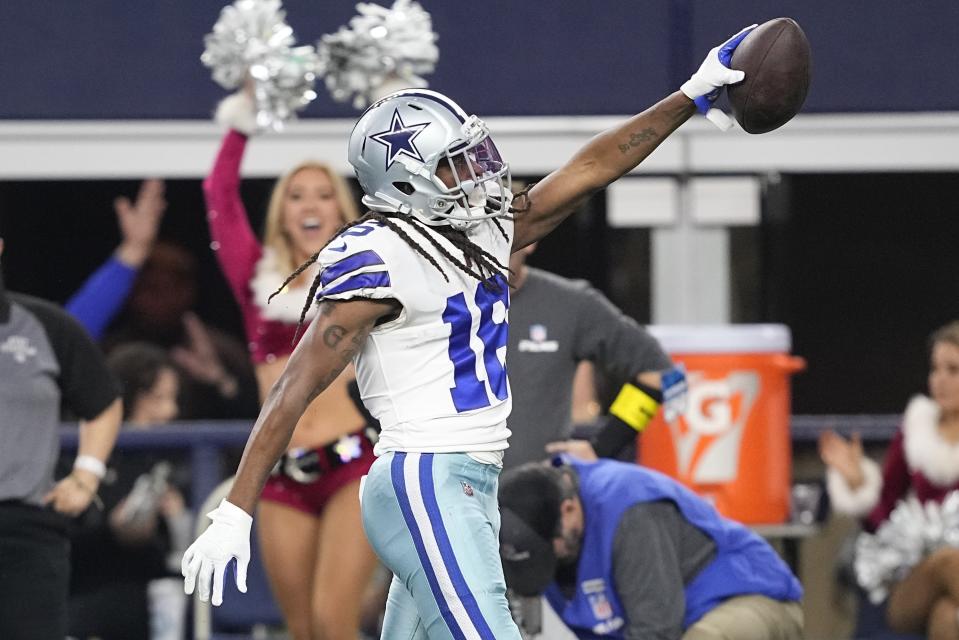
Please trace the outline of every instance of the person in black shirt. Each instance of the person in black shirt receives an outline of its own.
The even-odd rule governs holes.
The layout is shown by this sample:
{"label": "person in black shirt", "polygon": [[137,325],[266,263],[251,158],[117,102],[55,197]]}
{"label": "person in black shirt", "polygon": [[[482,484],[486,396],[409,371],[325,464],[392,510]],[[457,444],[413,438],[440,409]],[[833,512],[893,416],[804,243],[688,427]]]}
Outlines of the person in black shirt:
{"label": "person in black shirt", "polygon": [[[66,632],[66,609],[69,573],[69,540],[66,532],[71,519],[86,510],[94,501],[121,423],[122,409],[117,390],[98,348],[74,319],[51,303],[6,291],[0,274],[0,390],[0,639],[62,640]],[[81,420],[79,451],[70,474],[55,483],[53,472],[59,451],[61,408]]]}
{"label": "person in black shirt", "polygon": [[615,306],[600,292],[584,280],[572,280],[526,265],[526,259],[535,250],[535,244],[513,253],[510,258],[509,284],[511,288],[509,316],[508,368],[513,405],[508,422],[512,433],[504,461],[504,469],[511,469],[528,462],[542,460],[550,453],[567,452],[580,457],[616,457],[635,440],[645,425],[615,425],[615,416],[602,418],[603,428],[592,442],[570,440],[573,430],[571,415],[574,380],[578,365],[584,361],[593,363],[597,374],[611,389],[634,388],[649,397],[650,419],[662,401],[662,373],[674,367],[671,360],[659,343],[647,330]]}

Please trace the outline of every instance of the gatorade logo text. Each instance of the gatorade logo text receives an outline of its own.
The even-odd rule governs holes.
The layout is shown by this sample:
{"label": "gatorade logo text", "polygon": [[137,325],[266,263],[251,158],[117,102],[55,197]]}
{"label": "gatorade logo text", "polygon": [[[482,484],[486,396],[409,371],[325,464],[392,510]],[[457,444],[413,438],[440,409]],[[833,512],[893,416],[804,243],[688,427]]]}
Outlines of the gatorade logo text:
{"label": "gatorade logo text", "polygon": [[677,466],[680,477],[686,481],[698,484],[726,483],[736,479],[743,430],[760,390],[759,375],[753,371],[732,371],[726,377],[718,379],[706,379],[701,372],[690,372],[688,377],[689,391],[687,410],[680,418],[669,425],[677,456]]}

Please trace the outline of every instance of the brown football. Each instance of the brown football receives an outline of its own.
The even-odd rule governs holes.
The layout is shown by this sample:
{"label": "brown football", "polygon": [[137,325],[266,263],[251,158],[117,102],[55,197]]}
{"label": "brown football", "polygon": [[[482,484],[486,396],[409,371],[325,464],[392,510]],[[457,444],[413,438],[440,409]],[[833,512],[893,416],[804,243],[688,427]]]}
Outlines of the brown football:
{"label": "brown football", "polygon": [[770,132],[788,122],[802,107],[810,84],[811,55],[809,42],[797,22],[790,18],[780,17],[761,24],[741,42],[733,53],[729,67],[745,72],[744,81],[727,87],[728,98],[737,121],[745,131],[755,134]]}

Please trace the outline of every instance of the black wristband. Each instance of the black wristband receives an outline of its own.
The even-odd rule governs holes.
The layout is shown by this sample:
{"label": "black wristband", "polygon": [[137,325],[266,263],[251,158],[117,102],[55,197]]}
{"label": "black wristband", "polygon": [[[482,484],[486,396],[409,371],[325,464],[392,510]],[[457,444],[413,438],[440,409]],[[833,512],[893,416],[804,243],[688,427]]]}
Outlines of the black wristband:
{"label": "black wristband", "polygon": [[[591,443],[596,454],[602,458],[614,458],[630,444],[634,442],[637,436],[645,426],[644,422],[638,429],[636,425],[631,425],[610,411],[605,426],[593,437]],[[636,380],[624,384],[624,390],[628,387],[634,387],[633,391],[639,390],[657,405],[663,400],[661,391]],[[641,419],[646,420],[651,419],[651,415]]]}
{"label": "black wristband", "polygon": [[647,385],[637,380],[633,380],[628,384],[631,384],[645,393],[658,403],[662,403],[663,399],[663,395],[661,390]]}
{"label": "black wristband", "polygon": [[614,458],[637,438],[637,431],[620,419],[613,415],[609,415],[604,426],[592,439],[591,443],[596,454],[601,458]]}

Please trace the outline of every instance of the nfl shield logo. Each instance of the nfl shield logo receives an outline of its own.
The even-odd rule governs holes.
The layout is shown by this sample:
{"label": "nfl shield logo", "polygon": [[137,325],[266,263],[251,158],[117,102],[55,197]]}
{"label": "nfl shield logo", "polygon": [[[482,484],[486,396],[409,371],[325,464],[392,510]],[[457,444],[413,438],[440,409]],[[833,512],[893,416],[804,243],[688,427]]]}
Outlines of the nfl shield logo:
{"label": "nfl shield logo", "polygon": [[460,481],[463,487],[463,491],[465,495],[472,497],[474,494],[474,490],[472,486],[468,483]]}
{"label": "nfl shield logo", "polygon": [[612,617],[613,613],[611,606],[605,596],[605,592],[590,594],[588,598],[594,616],[599,620],[604,620]]}
{"label": "nfl shield logo", "polygon": [[545,326],[541,324],[536,324],[530,326],[530,337],[532,341],[539,342],[544,342],[547,338],[547,330]]}

